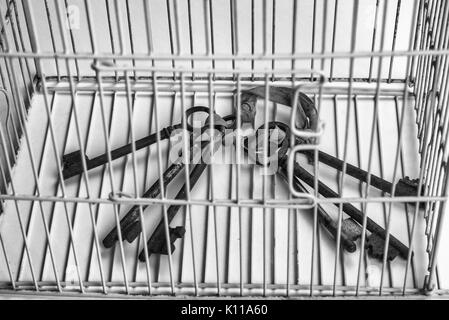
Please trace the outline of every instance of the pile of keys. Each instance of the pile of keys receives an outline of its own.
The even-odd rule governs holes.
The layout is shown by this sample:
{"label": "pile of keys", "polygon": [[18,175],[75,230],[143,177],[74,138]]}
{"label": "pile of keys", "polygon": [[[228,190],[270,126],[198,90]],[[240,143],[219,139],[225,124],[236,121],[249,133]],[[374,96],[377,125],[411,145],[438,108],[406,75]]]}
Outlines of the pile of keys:
{"label": "pile of keys", "polygon": [[[210,108],[202,106],[196,106],[187,110],[184,118],[186,122],[164,128],[159,133],[155,133],[136,141],[134,145],[136,150],[148,147],[157,142],[158,134],[161,140],[169,139],[174,131],[186,127],[189,133],[189,150],[188,154],[191,159],[195,152],[215,152],[229,136],[234,135],[237,128],[236,112],[223,118],[216,114],[210,115]],[[267,128],[263,125],[255,131],[256,141],[260,132],[277,132],[279,137],[275,142],[276,146],[273,153],[255,151],[255,165],[266,166],[268,160],[276,162],[277,173],[288,184],[288,157],[291,145],[312,143],[313,139],[294,138],[295,142],[291,144],[291,128],[285,123],[278,121],[270,121]],[[338,224],[318,203],[317,210],[319,224],[335,239],[340,235],[341,246],[348,252],[356,252],[355,241],[362,236],[362,227],[364,219],[364,213],[349,203],[342,203],[342,211],[350,217],[342,221],[340,233],[338,231]],[[286,106],[291,106],[294,100],[295,88],[279,87],[270,87],[267,93],[264,85],[241,91],[240,102],[240,123],[248,122],[254,124],[257,100],[261,98]],[[142,231],[140,216],[140,207],[145,210],[145,206],[134,205],[122,218],[119,225],[114,228],[103,238],[103,245],[107,248],[112,248],[119,239],[117,227],[120,228],[122,239],[130,243],[136,240]],[[176,240],[183,237],[185,233],[184,226],[170,227],[167,240],[163,217],[147,242],[148,255],[174,253]],[[91,159],[78,151],[63,156],[64,180],[83,173],[82,158],[84,157],[87,170],[104,165],[108,163],[108,155],[104,154]],[[297,110],[296,126],[306,131],[316,132],[318,125],[318,114],[312,99],[299,91]],[[366,236],[365,246],[369,254],[376,259],[383,259],[387,231],[367,216],[366,227],[370,234]],[[187,167],[183,156],[179,155],[178,159],[167,168],[162,177],[162,184],[159,179],[141,196],[144,198],[158,198],[161,194],[161,186],[165,188]],[[347,163],[345,173],[365,183],[369,181],[370,185],[386,193],[391,193],[392,183],[372,174],[368,177],[368,172]],[[304,183],[314,189],[316,178],[298,163],[294,161],[293,172],[293,186],[299,191],[308,193]],[[420,194],[417,181],[406,177],[399,180],[395,187],[395,196],[416,196]],[[409,248],[391,234],[386,258],[392,261],[397,255],[407,260]],[[318,151],[318,161],[341,172],[344,168],[344,161],[322,151]],[[193,188],[207,167],[207,163],[201,161],[191,167],[189,188]],[[111,161],[132,153],[132,143],[110,151]],[[338,198],[339,194],[318,179],[318,193],[327,198]],[[209,116],[201,127],[195,129],[191,124],[192,115],[206,112]],[[167,210],[168,226],[178,212],[182,205],[171,205]],[[254,151],[249,138],[244,137],[241,143],[246,157]],[[185,200],[187,191],[186,183],[175,196],[175,200]],[[315,152],[311,150],[302,150],[309,160],[313,161]],[[199,139],[195,132],[202,134],[208,133],[209,140]],[[138,260],[145,261],[146,255],[142,250]],[[269,157],[264,160],[262,154]]]}

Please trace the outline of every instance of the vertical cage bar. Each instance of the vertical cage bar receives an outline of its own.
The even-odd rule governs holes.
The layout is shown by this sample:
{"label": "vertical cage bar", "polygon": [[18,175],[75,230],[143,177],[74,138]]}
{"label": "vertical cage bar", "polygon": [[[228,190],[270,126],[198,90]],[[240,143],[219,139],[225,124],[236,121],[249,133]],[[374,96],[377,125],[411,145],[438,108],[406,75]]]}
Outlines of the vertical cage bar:
{"label": "vertical cage bar", "polygon": [[[339,176],[339,183],[338,188],[340,197],[343,197],[344,183],[346,174],[347,162],[350,118],[351,102],[353,91],[354,60],[354,58],[350,58],[349,77],[349,82],[347,98],[346,125],[343,152],[343,163],[341,172]],[[338,207],[337,237],[335,249],[334,267],[333,284],[333,295],[336,296],[336,287],[338,268],[338,259],[340,254],[341,244],[341,233],[343,214],[343,204],[341,203]],[[351,40],[351,53],[355,52],[357,32],[357,27],[359,6],[359,2],[356,1],[353,8],[352,17]]]}
{"label": "vertical cage bar", "polygon": [[[131,90],[130,86],[129,73],[125,71],[126,89],[126,95],[127,107],[130,129],[132,154],[132,161],[134,192],[135,198],[140,196],[139,184],[137,172],[136,150],[134,126],[134,104],[131,97]],[[145,223],[142,206],[139,204],[139,217],[141,226],[143,241],[144,252],[147,280],[148,292],[151,293],[151,278],[149,260],[148,254],[147,239],[145,229]]]}
{"label": "vertical cage bar", "polygon": [[[376,131],[376,124],[378,117],[378,113],[381,75],[383,63],[383,58],[381,55],[379,58],[377,74],[376,90],[375,95],[373,115],[373,121],[371,130],[370,135],[369,150],[368,155],[368,163],[367,176],[364,193],[363,197],[367,198],[369,194],[372,171],[372,164],[374,140],[375,135]],[[362,206],[363,217],[361,245],[361,249],[365,247],[367,225],[367,203],[363,203]],[[384,49],[385,41],[385,25],[388,9],[387,1],[385,0],[383,4],[382,26],[381,41],[381,45],[380,49],[381,53]],[[361,270],[363,254],[363,250],[361,250],[359,259],[358,268],[356,291],[356,296],[358,296],[360,291],[360,282]],[[388,237],[388,231],[387,234]]]}
{"label": "vertical cage bar", "polygon": [[[100,72],[97,67],[96,72],[96,80],[98,85],[98,89],[100,97],[100,107],[103,133],[106,149],[107,161],[108,159],[107,165],[109,173],[109,178],[111,190],[111,195],[114,196],[116,195],[113,169],[112,162],[111,152],[112,148],[108,132],[108,127],[106,119],[106,114],[105,110],[103,82]],[[123,241],[122,234],[120,226],[120,222],[118,208],[117,204],[113,204],[113,207],[115,222],[117,228],[118,240],[120,244],[120,254],[122,258],[122,266],[123,276],[125,287],[126,294],[129,290],[128,278],[126,272],[126,268],[124,263],[124,253],[122,241]]]}

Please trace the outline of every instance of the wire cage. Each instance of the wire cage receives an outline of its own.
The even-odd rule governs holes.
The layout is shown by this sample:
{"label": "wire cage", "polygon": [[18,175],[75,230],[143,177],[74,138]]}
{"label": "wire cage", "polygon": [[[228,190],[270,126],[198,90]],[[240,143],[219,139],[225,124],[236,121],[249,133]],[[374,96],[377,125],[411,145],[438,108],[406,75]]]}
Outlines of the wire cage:
{"label": "wire cage", "polygon": [[[368,0],[362,1],[316,0],[141,0],[0,0],[0,247],[0,291],[5,294],[62,295],[113,297],[169,295],[218,296],[405,296],[447,295],[449,287],[448,254],[439,249],[447,234],[443,217],[447,207],[449,3],[443,0]],[[163,128],[180,123],[187,127],[186,110],[201,105],[221,116],[234,114],[238,128],[254,129],[275,120],[291,127],[290,149],[284,174],[270,174],[267,162],[262,167],[246,161],[239,141],[232,149],[232,161],[211,161],[193,187],[191,163],[177,178],[153,198],[143,195],[173,162],[176,138],[161,138]],[[116,245],[107,249],[101,241],[133,205],[138,207],[140,232],[135,241],[127,243],[119,229]],[[175,251],[139,258],[140,252],[147,252],[147,239],[161,220],[167,248],[169,231],[181,226],[186,233],[174,242]],[[362,232],[353,253],[344,250],[341,236],[348,221],[347,205],[362,213],[356,223]],[[304,93],[316,107],[319,118],[317,127],[306,131],[295,123],[303,105],[296,100]],[[242,93],[256,86],[265,93],[257,102],[254,122],[242,124]],[[81,175],[64,180],[63,156],[81,150]],[[282,104],[271,100],[275,87],[291,88],[291,103]],[[300,164],[313,176],[307,187],[297,183],[295,165]],[[322,152],[342,159],[340,172],[321,162]],[[394,192],[401,181],[416,188],[416,194],[399,197]],[[408,250],[394,259],[389,259],[391,243],[401,241]],[[88,171],[87,160],[106,152],[106,164]],[[131,142],[128,156],[113,160],[111,150]],[[338,233],[329,235],[320,214],[325,209]],[[372,223],[385,230],[382,242],[373,245]],[[154,145],[137,149],[139,139],[156,132]],[[380,191],[371,184],[376,178],[390,181],[388,189]],[[364,179],[354,179],[348,168],[362,169],[368,172]],[[323,181],[334,193],[323,197],[318,184]],[[166,212],[179,205],[179,214],[170,221]],[[178,157],[186,155],[187,144],[182,144]],[[236,129],[238,142],[246,131]],[[371,253],[375,245],[381,256]],[[175,196],[184,189],[183,198]]]}

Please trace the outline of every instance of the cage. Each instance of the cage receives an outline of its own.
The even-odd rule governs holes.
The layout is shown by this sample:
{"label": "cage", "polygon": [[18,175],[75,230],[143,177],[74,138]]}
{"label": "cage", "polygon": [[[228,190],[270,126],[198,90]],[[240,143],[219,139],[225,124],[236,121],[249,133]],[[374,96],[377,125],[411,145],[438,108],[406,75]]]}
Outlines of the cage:
{"label": "cage", "polygon": [[[125,297],[181,296],[312,297],[409,296],[448,295],[449,283],[448,271],[449,256],[440,248],[446,237],[444,218],[448,200],[447,179],[449,2],[441,0],[368,0],[362,1],[316,0],[103,0],[0,0],[0,168],[0,291],[6,295]],[[163,128],[180,123],[187,128],[186,110],[199,105],[221,116],[236,114],[238,138],[264,124],[266,134],[269,120],[289,125],[290,147],[283,174],[270,174],[267,162],[262,166],[240,160],[246,157],[239,142],[232,147],[234,161],[211,161],[194,184],[192,180],[192,163],[156,196],[147,198],[143,193],[163,178],[177,145],[174,137],[163,139]],[[138,226],[144,231],[128,244],[120,227],[115,245],[106,249],[102,240],[133,206],[138,206]],[[317,127],[306,131],[295,122],[304,106],[296,100],[304,93],[318,110]],[[349,225],[348,205],[359,213],[356,224],[361,235],[352,254],[343,248],[344,226]],[[256,87],[261,90],[253,123],[241,123],[243,93]],[[148,255],[147,240],[160,221],[166,254]],[[62,158],[80,150],[81,175],[65,179]],[[312,177],[307,187],[297,182],[295,164],[301,164]],[[287,104],[271,100],[279,87],[288,88],[292,98]],[[405,244],[407,251],[391,261],[389,248],[396,241]],[[321,160],[322,153],[340,158],[341,170],[336,170]],[[417,189],[416,194],[400,197],[395,192],[401,182]],[[130,149],[125,157],[113,159],[113,150],[130,142]],[[137,149],[139,139],[155,133],[155,144]],[[179,227],[185,231],[170,250],[169,234]],[[105,164],[89,170],[89,160],[105,153]],[[325,210],[337,233],[330,235],[322,218]],[[373,237],[372,224],[385,231],[378,244]],[[366,170],[366,176],[356,180],[348,168]],[[390,181],[386,190],[373,187],[374,179]],[[322,182],[335,193],[323,197],[318,183]],[[177,206],[179,211],[172,221],[167,215]],[[186,158],[187,142],[177,152]],[[139,257],[140,252],[147,252],[142,262]],[[371,253],[377,245],[378,256]]]}

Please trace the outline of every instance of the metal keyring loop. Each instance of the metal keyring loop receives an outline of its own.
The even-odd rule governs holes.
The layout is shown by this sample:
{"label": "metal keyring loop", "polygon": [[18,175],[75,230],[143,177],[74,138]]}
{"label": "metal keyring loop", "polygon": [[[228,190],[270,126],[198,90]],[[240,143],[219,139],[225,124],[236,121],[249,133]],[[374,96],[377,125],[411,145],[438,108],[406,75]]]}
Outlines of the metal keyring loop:
{"label": "metal keyring loop", "polygon": [[[290,138],[291,132],[289,126],[282,122],[276,121],[268,122],[268,130],[273,129],[279,129],[284,132],[285,136],[278,144],[279,149],[277,150],[278,155],[277,159],[283,159],[287,154],[288,150],[290,146]],[[249,138],[245,137],[243,143],[243,147],[249,155],[248,143],[248,139]],[[260,130],[265,128],[265,124],[257,128],[255,136],[256,136],[256,142],[258,138],[259,130]],[[256,155],[256,164],[263,166],[265,164],[260,163]],[[271,163],[269,162],[266,164],[268,165]]]}

